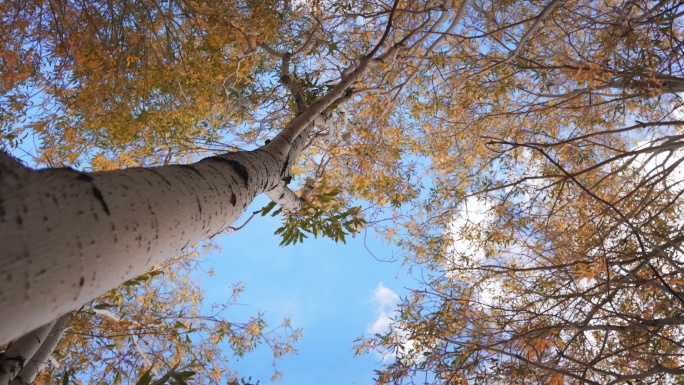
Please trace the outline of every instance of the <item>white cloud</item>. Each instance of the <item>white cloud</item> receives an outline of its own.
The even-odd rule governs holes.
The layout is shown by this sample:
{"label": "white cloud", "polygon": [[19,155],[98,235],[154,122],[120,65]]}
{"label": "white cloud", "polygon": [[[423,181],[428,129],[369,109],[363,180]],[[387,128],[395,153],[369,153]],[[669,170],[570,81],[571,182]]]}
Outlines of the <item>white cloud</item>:
{"label": "white cloud", "polygon": [[[520,253],[520,246],[513,244],[498,254],[488,257],[485,252],[484,246],[487,240],[487,231],[479,231],[492,227],[494,219],[491,202],[477,197],[470,197],[461,203],[459,212],[449,226],[447,232],[452,238],[452,242],[447,252],[443,263],[447,276],[453,279],[470,285],[474,292],[476,302],[483,306],[493,306],[498,301],[506,300],[508,294],[503,290],[501,276],[491,275],[484,279],[480,273],[479,267],[487,265],[503,265]],[[525,266],[524,261],[517,261],[519,266]]]}
{"label": "white cloud", "polygon": [[368,332],[375,334],[379,334],[387,331],[391,325],[393,321],[392,317],[386,312],[382,311],[376,315],[376,318],[372,325],[368,328]]}
{"label": "white cloud", "polygon": [[392,290],[388,288],[381,282],[380,282],[373,292],[371,300],[372,303],[376,304],[375,319],[371,326],[368,327],[368,332],[375,334],[386,332],[392,323],[392,319],[396,314],[396,306],[400,299],[398,295]]}
{"label": "white cloud", "polygon": [[[470,197],[461,204],[461,213],[452,221],[448,230],[454,239],[448,254],[458,254],[462,257],[464,261],[475,262],[479,262],[485,259],[484,251],[480,247],[480,240],[465,236],[463,234],[472,228],[485,225],[491,218],[489,212],[492,207],[490,203],[484,200],[480,200],[475,197]],[[458,264],[455,260],[450,262]]]}
{"label": "white cloud", "polygon": [[380,282],[373,292],[372,302],[378,304],[380,311],[384,311],[388,308],[393,308],[399,301],[399,296],[393,291],[385,286]]}
{"label": "white cloud", "polygon": [[[407,349],[411,349],[414,343],[406,338],[406,332],[402,329],[395,326],[395,319],[398,313],[396,308],[400,298],[394,291],[388,288],[381,282],[373,291],[371,302],[376,305],[374,322],[368,326],[367,331],[373,334],[381,334],[389,331],[392,326],[394,326],[393,332],[398,334],[401,340],[406,340],[403,344]],[[375,352],[381,360],[385,361],[395,357],[394,352],[380,351]]]}

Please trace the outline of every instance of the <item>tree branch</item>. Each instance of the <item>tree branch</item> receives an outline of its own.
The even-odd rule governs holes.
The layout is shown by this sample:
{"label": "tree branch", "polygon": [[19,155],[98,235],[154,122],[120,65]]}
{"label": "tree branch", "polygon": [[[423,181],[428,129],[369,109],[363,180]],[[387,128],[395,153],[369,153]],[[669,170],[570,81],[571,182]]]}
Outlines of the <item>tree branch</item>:
{"label": "tree branch", "polygon": [[24,335],[15,341],[8,347],[6,351],[0,354],[0,384],[9,384],[21,371],[42,345],[55,324],[55,320]]}
{"label": "tree branch", "polygon": [[39,348],[16,377],[12,381],[9,385],[28,385],[33,384],[38,373],[47,365],[49,358],[52,354],[64,333],[67,323],[71,317],[71,313],[67,313],[53,322],[48,335]]}
{"label": "tree branch", "polygon": [[305,96],[297,83],[290,74],[289,66],[291,54],[286,52],[283,56],[280,71],[280,83],[291,93],[295,103],[295,111],[297,115],[303,112],[308,107]]}

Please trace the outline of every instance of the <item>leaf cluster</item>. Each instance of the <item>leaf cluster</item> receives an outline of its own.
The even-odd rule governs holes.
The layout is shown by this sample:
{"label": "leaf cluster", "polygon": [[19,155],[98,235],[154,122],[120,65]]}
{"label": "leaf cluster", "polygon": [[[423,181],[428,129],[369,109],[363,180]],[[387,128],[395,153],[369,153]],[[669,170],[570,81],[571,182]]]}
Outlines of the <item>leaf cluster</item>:
{"label": "leaf cluster", "polygon": [[[296,213],[285,213],[282,226],[275,231],[275,235],[282,236],[281,247],[301,242],[311,234],[315,239],[319,236],[331,239],[336,242],[346,243],[345,235],[354,235],[362,230],[366,223],[361,214],[361,207],[348,207],[345,200],[340,196],[340,190],[332,188],[323,181],[314,187],[314,192],[308,196],[302,209]],[[275,203],[270,203],[262,209],[262,216],[266,215],[275,207]],[[281,213],[283,209],[276,209],[270,216],[276,216]]]}

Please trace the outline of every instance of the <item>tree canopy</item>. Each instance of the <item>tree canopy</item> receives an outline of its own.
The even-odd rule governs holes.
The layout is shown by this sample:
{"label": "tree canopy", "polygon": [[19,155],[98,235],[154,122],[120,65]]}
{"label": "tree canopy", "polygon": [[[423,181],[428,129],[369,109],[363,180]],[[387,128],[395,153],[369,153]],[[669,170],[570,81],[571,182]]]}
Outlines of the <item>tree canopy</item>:
{"label": "tree canopy", "polygon": [[577,383],[674,382],[684,371],[681,356],[684,318],[681,200],[682,103],[677,93],[684,92],[682,64],[682,3],[674,0],[412,1],[146,1],[100,2],[16,0],[0,4],[0,132],[3,147],[18,153],[36,138],[36,164],[98,170],[181,162],[206,152],[254,148],[308,113],[326,116],[294,164],[292,174],[309,199],[303,211],[285,213],[283,243],[302,242],[305,236],[325,235],[338,239],[366,224],[404,248],[406,262],[427,271],[425,283],[404,302],[390,332],[361,342],[359,349],[376,348],[395,357],[378,375],[379,383],[407,383],[420,374],[434,383]]}

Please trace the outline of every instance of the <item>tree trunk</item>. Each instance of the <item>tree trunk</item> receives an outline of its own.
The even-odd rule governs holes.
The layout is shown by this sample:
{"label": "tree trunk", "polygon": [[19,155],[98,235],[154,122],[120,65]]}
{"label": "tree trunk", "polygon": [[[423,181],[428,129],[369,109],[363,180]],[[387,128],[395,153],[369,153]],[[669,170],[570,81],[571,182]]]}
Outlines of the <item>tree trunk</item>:
{"label": "tree trunk", "polygon": [[308,129],[291,144],[280,137],[256,151],[230,153],[204,159],[195,164],[144,168],[134,168],[104,172],[84,173],[69,168],[33,170],[24,167],[7,155],[0,153],[0,310],[0,345],[71,311],[184,249],[222,231],[239,217],[259,193],[283,189],[282,180],[289,172],[289,166],[307,138]]}
{"label": "tree trunk", "polygon": [[54,321],[46,324],[26,334],[15,341],[11,345],[7,350],[0,355],[0,385],[7,385],[17,376],[26,364],[35,354],[44,342],[55,323]]}
{"label": "tree trunk", "polygon": [[20,372],[12,381],[9,385],[28,385],[33,384],[37,375],[47,364],[48,359],[52,354],[61,338],[66,328],[67,323],[71,317],[71,313],[67,313],[55,321],[47,337],[33,356],[24,366]]}

